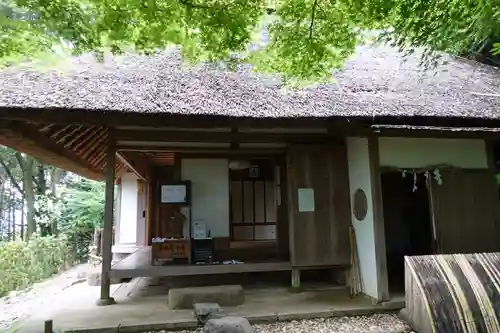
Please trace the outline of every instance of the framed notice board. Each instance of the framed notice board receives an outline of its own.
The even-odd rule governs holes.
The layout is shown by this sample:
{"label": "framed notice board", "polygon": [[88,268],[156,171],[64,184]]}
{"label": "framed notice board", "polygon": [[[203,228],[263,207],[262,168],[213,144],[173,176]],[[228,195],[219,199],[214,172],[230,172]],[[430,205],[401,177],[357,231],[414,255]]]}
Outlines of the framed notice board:
{"label": "framed notice board", "polygon": [[190,205],[190,195],[191,187],[189,181],[183,181],[179,182],[164,183],[160,185],[160,204],[167,204]]}

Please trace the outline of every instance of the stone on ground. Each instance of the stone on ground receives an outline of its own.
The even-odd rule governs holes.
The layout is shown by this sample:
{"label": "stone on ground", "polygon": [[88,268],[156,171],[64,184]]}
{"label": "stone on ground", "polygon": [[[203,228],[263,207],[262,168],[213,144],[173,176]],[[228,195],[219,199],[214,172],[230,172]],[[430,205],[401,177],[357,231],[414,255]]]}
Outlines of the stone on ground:
{"label": "stone on ground", "polygon": [[198,321],[202,323],[211,318],[215,315],[220,312],[221,309],[218,303],[195,303],[194,306],[194,314]]}
{"label": "stone on ground", "polygon": [[87,281],[88,285],[93,286],[100,286],[101,282],[101,278],[100,280],[101,275],[100,272],[89,272],[87,275]]}
{"label": "stone on ground", "polygon": [[247,319],[240,317],[222,317],[224,318],[210,319],[208,320],[204,327],[204,332],[207,333],[253,333],[252,327]]}
{"label": "stone on ground", "polygon": [[[87,272],[87,277],[86,277],[88,285],[93,286],[100,286],[101,284],[101,272],[95,271],[89,271],[91,272]],[[121,283],[121,280],[119,279],[111,279],[110,282],[112,284],[117,284]]]}
{"label": "stone on ground", "polygon": [[168,304],[171,309],[192,309],[195,303],[217,303],[221,306],[236,306],[244,303],[245,297],[242,286],[240,285],[225,285],[223,286],[193,287],[181,288],[173,288],[169,290],[168,297]]}

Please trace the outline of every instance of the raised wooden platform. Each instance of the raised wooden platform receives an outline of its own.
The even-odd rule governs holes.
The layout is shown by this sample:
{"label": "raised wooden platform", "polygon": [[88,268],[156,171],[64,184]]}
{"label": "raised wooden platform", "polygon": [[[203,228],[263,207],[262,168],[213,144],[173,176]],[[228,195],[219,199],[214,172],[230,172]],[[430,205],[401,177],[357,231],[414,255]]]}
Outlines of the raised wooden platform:
{"label": "raised wooden platform", "polygon": [[155,266],[151,265],[151,247],[146,246],[141,248],[123,260],[112,265],[110,275],[111,278],[155,277],[183,276],[192,275],[206,275],[219,274],[240,273],[263,272],[291,271],[292,267],[290,262],[273,262],[253,263],[231,264],[205,265],[177,265]]}

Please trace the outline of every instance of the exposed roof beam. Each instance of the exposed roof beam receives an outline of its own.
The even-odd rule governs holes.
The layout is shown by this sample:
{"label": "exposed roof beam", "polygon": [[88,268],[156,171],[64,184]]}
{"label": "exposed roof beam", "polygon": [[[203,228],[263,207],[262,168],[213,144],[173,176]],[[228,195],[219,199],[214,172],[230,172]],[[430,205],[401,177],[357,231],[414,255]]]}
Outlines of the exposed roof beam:
{"label": "exposed roof beam", "polygon": [[161,141],[118,141],[117,144],[118,147],[129,146],[141,147],[141,146],[167,147],[175,147],[208,148],[230,148],[231,146],[229,142],[183,142]]}
{"label": "exposed roof beam", "polygon": [[215,132],[230,133],[232,128],[228,127],[212,127],[208,128],[186,127],[185,128],[181,127],[161,127],[155,126],[157,127],[147,126],[117,126],[116,129],[119,130],[128,130],[135,131],[133,130],[152,131],[171,131],[178,132],[176,131],[193,132]]}
{"label": "exposed roof beam", "polygon": [[143,156],[135,152],[117,152],[116,154],[118,159],[127,167],[140,178],[143,180],[150,181],[150,164],[147,159]]}
{"label": "exposed roof beam", "polygon": [[400,125],[372,125],[370,130],[380,136],[393,136],[391,137],[399,136],[423,138],[429,137],[436,138],[465,138],[488,139],[500,139],[500,128],[468,127],[440,127],[422,126]]}
{"label": "exposed roof beam", "polygon": [[295,128],[277,127],[271,128],[267,128],[245,127],[237,127],[237,131],[241,133],[270,133],[293,134],[297,134],[302,133],[300,134],[321,133],[325,134],[328,132],[328,128],[324,127],[320,127],[302,128],[299,127]]}
{"label": "exposed roof beam", "polygon": [[135,142],[139,141],[144,142],[194,142],[217,143],[229,143],[233,142],[244,143],[270,143],[275,142],[280,143],[284,142],[289,143],[312,143],[338,139],[340,137],[330,133],[243,133],[239,132],[225,133],[205,132],[201,133],[184,131],[155,131],[133,130],[116,130],[116,137],[118,142]]}
{"label": "exposed roof beam", "polygon": [[85,160],[73,152],[49,138],[38,130],[33,126],[22,122],[1,120],[0,123],[0,144],[2,144],[35,157],[49,164],[55,165],[61,168],[66,169],[92,179],[99,180],[103,180],[103,174],[97,170]]}
{"label": "exposed roof beam", "polygon": [[[127,165],[126,167],[123,163],[117,163],[117,167],[115,170],[115,182],[118,184],[119,179],[128,171]],[[117,157],[118,158],[119,158],[118,154]]]}
{"label": "exposed roof beam", "polygon": [[118,151],[123,152],[152,152],[150,153],[159,152],[184,153],[189,154],[215,154],[244,155],[248,154],[253,155],[281,154],[285,152],[285,148],[245,148],[231,149],[230,147],[226,148],[217,148],[195,147],[169,147],[147,146],[122,146],[118,147]]}

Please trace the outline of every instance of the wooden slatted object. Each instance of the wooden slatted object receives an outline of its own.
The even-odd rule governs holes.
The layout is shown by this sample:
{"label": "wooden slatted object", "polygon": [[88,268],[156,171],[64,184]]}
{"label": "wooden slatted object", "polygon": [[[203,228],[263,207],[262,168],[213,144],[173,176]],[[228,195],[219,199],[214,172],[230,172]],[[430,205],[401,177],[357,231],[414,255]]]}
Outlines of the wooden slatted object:
{"label": "wooden slatted object", "polygon": [[477,253],[475,254],[462,254],[411,256],[405,258],[406,307],[403,313],[413,329],[420,333],[495,333],[500,332],[500,253]]}

